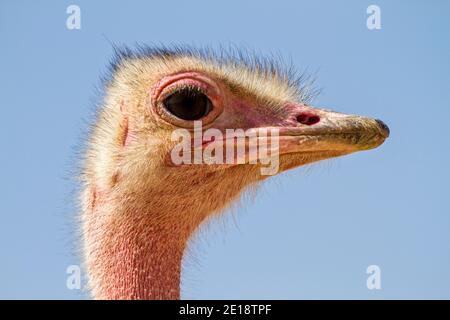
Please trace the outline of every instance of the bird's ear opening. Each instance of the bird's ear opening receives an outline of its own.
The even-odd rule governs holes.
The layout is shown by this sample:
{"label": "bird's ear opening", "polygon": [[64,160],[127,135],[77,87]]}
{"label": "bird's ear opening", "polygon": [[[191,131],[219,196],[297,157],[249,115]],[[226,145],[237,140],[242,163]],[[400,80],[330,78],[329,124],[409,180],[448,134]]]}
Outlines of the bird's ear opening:
{"label": "bird's ear opening", "polygon": [[122,100],[121,99],[119,108],[121,117],[120,125],[119,130],[119,135],[118,140],[119,138],[120,145],[125,146],[129,145],[131,141],[129,133],[129,119],[127,109],[124,101]]}

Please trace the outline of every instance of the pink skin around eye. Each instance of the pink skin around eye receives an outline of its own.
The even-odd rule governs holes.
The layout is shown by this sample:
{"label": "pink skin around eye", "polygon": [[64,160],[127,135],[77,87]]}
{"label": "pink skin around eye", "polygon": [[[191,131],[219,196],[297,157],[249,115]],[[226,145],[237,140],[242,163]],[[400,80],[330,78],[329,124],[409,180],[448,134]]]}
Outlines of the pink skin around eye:
{"label": "pink skin around eye", "polygon": [[150,111],[156,119],[161,118],[163,121],[174,124],[176,126],[181,127],[192,128],[194,122],[190,121],[186,121],[177,119],[168,113],[163,106],[163,100],[172,93],[186,86],[200,89],[211,101],[214,107],[203,120],[202,126],[206,126],[222,113],[223,108],[226,96],[226,88],[220,85],[213,79],[199,72],[182,72],[180,73],[170,75],[163,78],[150,88],[149,95],[150,100],[148,105]]}

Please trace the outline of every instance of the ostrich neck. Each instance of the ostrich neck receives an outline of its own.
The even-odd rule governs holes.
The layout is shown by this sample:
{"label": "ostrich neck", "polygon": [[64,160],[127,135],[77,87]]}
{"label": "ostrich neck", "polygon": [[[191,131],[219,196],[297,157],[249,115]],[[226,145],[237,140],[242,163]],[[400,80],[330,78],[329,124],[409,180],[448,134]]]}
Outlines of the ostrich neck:
{"label": "ostrich neck", "polygon": [[174,221],[169,223],[155,222],[154,217],[160,215],[160,212],[140,212],[126,211],[110,213],[107,206],[97,205],[91,212],[85,222],[85,239],[87,268],[90,275],[90,285],[94,298],[99,299],[180,299],[180,276],[183,253],[189,238],[196,226],[191,227]]}

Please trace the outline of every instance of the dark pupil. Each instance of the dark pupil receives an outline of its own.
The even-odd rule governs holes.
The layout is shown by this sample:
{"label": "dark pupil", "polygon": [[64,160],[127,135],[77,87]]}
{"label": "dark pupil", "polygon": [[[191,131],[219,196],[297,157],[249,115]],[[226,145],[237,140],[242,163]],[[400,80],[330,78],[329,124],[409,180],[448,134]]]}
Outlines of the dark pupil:
{"label": "dark pupil", "polygon": [[177,117],[186,120],[196,120],[200,119],[208,114],[211,110],[212,104],[208,97],[204,94],[200,92],[193,90],[185,89],[174,93],[168,97],[164,100],[164,104],[167,110]]}

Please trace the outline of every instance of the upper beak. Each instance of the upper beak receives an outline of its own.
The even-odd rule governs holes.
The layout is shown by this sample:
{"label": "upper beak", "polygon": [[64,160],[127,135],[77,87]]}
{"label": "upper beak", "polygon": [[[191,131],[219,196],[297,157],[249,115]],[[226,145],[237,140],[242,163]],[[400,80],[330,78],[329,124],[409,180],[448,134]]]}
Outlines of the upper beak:
{"label": "upper beak", "polygon": [[[307,107],[309,109],[302,114],[302,123],[294,127],[281,127],[279,132],[280,138],[279,150],[280,154],[311,152],[330,152],[340,154],[346,154],[358,151],[375,148],[382,144],[389,135],[390,131],[387,125],[380,120],[354,115],[349,115],[321,109]],[[313,121],[307,121],[308,114],[313,115],[316,119]]]}

